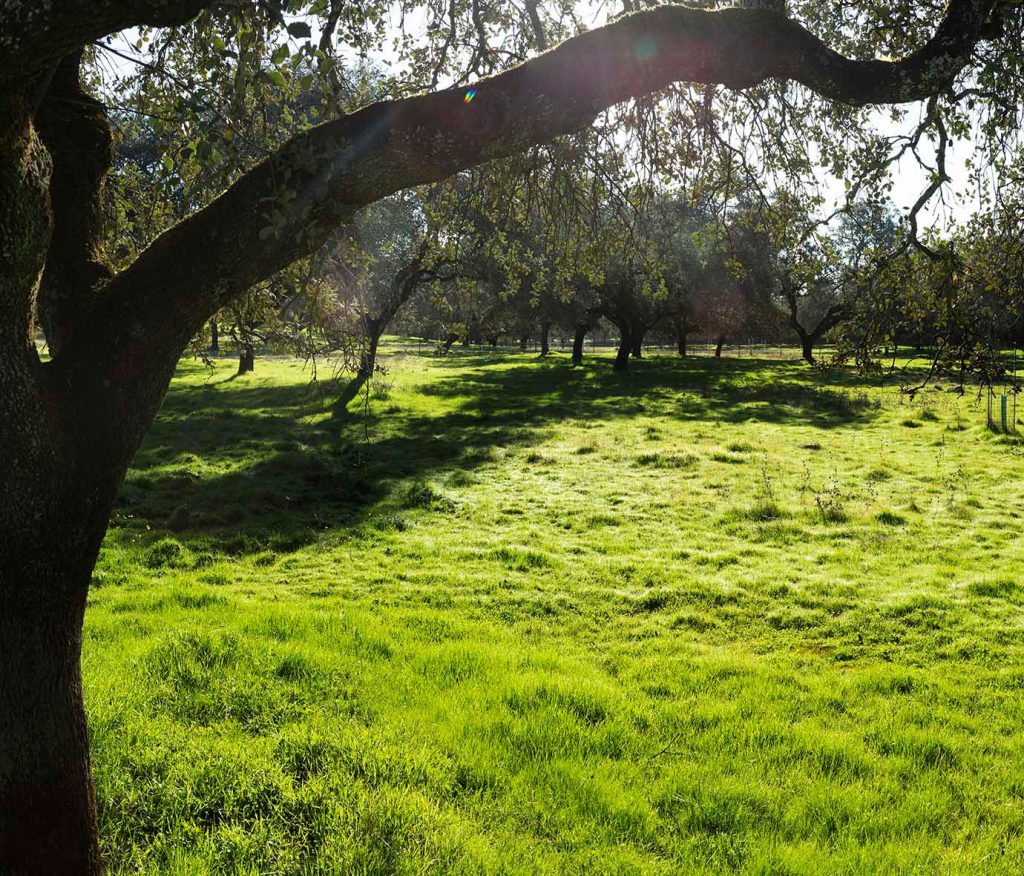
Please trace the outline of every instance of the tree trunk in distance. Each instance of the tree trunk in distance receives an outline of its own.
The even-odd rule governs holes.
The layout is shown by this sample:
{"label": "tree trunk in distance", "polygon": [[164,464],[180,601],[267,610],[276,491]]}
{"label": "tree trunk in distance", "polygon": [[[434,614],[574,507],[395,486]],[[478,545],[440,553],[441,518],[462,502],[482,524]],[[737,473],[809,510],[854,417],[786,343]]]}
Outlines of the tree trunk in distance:
{"label": "tree trunk in distance", "polygon": [[371,335],[369,343],[360,355],[360,366],[356,374],[348,383],[332,407],[332,412],[336,417],[345,414],[349,405],[359,394],[365,385],[373,375],[376,367],[376,358],[379,342],[379,336]]}
{"label": "tree trunk in distance", "polygon": [[211,337],[210,352],[215,353],[219,353],[219,330],[218,323],[214,317],[210,322],[210,331]]}
{"label": "tree trunk in distance", "polygon": [[239,362],[237,374],[240,376],[254,371],[254,351],[251,343],[243,343],[239,351]]}
{"label": "tree trunk in distance", "polygon": [[575,331],[571,363],[574,367],[582,365],[585,339],[590,327],[586,325],[577,325]]}
{"label": "tree trunk in distance", "polygon": [[642,332],[638,332],[633,335],[631,347],[631,354],[633,358],[642,358],[643,354],[643,346],[644,336]]}
{"label": "tree trunk in distance", "polygon": [[540,353],[540,357],[546,357],[549,353],[550,322],[544,322],[541,324]]}
{"label": "tree trunk in distance", "polygon": [[719,336],[717,340],[716,349],[714,354],[716,358],[721,358],[724,345],[726,340],[725,336]]}
{"label": "tree trunk in distance", "polygon": [[620,343],[612,370],[619,371],[624,371],[628,370],[628,366],[630,354],[633,345],[631,336],[628,331],[623,330],[621,336]]}

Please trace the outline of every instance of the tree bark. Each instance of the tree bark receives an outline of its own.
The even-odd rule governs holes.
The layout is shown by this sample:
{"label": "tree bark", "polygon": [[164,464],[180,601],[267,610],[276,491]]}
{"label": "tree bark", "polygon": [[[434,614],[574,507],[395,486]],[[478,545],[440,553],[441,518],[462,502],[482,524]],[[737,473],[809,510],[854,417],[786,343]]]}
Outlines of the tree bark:
{"label": "tree bark", "polygon": [[254,371],[254,362],[255,358],[253,346],[250,342],[243,342],[240,347],[239,352],[239,361],[237,374],[240,376]]}
{"label": "tree bark", "polygon": [[82,316],[93,302],[99,287],[112,276],[103,252],[105,199],[104,192],[105,179],[113,161],[113,138],[105,107],[83,91],[80,79],[81,51],[63,59],[56,68],[36,115],[35,124],[53,164],[50,192],[52,236],[40,285],[37,309],[51,355],[57,355],[79,326]]}
{"label": "tree bark", "polygon": [[549,355],[549,346],[550,322],[545,321],[541,323],[540,342],[540,356],[545,357]]}
{"label": "tree bark", "polygon": [[575,331],[571,363],[573,367],[582,365],[585,339],[591,325],[580,323],[576,326]]}
{"label": "tree bark", "polygon": [[721,358],[724,345],[726,340],[725,336],[719,336],[716,343],[716,348],[714,354],[715,358]]}
{"label": "tree bark", "polygon": [[[79,664],[83,618],[89,581],[115,497],[129,459],[156,411],[142,404],[127,420],[109,416],[94,396],[73,381],[81,372],[69,373],[40,360],[35,343],[31,305],[50,242],[50,163],[31,126],[31,106],[24,93],[0,89],[0,413],[0,483],[4,487],[0,508],[0,874],[92,874],[101,871]],[[159,404],[157,395],[142,396]]]}
{"label": "tree bark", "polygon": [[631,354],[633,358],[639,359],[643,357],[643,348],[644,334],[639,331],[635,331],[632,336],[631,347]]}
{"label": "tree bark", "polygon": [[215,353],[219,353],[219,327],[216,318],[210,319],[210,334],[211,338],[210,347],[210,352]]}
{"label": "tree bark", "polygon": [[629,359],[633,346],[633,341],[630,332],[626,329],[620,329],[621,333],[620,341],[613,367],[613,371],[628,371]]}
{"label": "tree bark", "polygon": [[[19,874],[97,874],[101,872],[95,805],[80,670],[81,635],[86,593],[94,558],[85,558],[56,570],[43,559],[22,571],[22,595],[47,594],[45,608],[26,597],[13,605],[8,597],[0,604],[0,640],[4,644],[0,659],[0,872]],[[53,531],[46,540],[50,557],[61,556],[67,548],[66,532]],[[52,603],[54,594],[67,594],[70,587],[75,598]]]}

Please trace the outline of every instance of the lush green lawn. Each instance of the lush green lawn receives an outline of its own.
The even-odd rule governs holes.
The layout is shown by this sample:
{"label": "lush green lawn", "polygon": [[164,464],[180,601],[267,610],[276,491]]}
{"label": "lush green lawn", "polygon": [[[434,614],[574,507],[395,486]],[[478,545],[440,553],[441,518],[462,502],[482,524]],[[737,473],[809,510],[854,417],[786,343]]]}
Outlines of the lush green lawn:
{"label": "lush green lawn", "polygon": [[1021,449],[988,433],[977,401],[932,389],[911,402],[847,376],[816,377],[799,362],[653,359],[618,377],[603,359],[573,371],[565,358],[389,356],[391,398],[372,402],[370,417],[331,423],[299,364],[258,361],[256,375],[232,381],[232,367],[183,364],[161,415],[130,474],[97,571],[86,624],[85,675],[105,850],[118,873],[1019,873],[1024,871],[1024,541]]}

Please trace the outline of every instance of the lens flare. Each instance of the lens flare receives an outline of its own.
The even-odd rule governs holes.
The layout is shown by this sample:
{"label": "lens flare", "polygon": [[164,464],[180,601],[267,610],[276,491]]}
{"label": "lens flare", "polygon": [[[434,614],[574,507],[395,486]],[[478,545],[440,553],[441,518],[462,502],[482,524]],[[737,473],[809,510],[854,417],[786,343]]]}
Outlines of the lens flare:
{"label": "lens flare", "polygon": [[471,88],[466,91],[464,96],[464,100],[466,104],[470,104],[476,96],[476,89]]}

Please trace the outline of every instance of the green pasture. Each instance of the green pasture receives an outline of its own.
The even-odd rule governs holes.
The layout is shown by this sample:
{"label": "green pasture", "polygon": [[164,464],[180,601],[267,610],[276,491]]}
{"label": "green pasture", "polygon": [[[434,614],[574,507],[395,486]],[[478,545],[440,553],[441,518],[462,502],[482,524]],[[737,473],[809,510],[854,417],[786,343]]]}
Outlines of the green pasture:
{"label": "green pasture", "polygon": [[985,429],[983,403],[940,380],[910,400],[892,385],[844,372],[817,375],[799,361],[653,357],[615,375],[604,357],[572,370],[566,357],[458,352],[441,359],[424,350],[390,353],[366,409],[332,420],[301,362],[257,360],[255,375],[233,379],[234,363],[182,363],[157,421],[128,475],[94,578],[85,630],[84,673],[105,853],[115,874],[592,873],[903,874],[1024,872],[1024,485],[1022,447]]}

